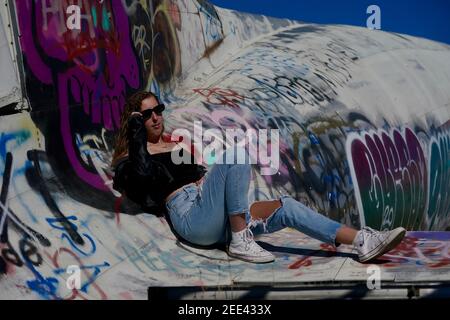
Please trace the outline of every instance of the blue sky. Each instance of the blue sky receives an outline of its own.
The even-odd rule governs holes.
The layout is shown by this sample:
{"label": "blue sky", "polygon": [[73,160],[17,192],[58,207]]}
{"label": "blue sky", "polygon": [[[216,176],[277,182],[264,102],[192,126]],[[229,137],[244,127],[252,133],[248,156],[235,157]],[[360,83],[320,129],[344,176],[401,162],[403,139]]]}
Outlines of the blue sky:
{"label": "blue sky", "polygon": [[214,4],[221,7],[245,12],[268,15],[275,17],[295,19],[307,22],[356,25],[366,27],[366,21],[369,16],[365,11],[369,5],[378,5],[381,10],[381,29],[385,31],[392,31],[426,38],[450,44],[450,0],[385,0],[379,1],[353,0],[239,0],[209,0]]}

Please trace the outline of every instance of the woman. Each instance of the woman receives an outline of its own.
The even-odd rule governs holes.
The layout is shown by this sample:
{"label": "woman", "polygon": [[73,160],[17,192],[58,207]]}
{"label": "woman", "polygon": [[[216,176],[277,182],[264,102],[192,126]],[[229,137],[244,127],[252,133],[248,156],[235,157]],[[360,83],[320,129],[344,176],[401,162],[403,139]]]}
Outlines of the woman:
{"label": "woman", "polygon": [[[197,164],[174,164],[171,156],[174,151],[181,155],[187,151],[193,160],[192,152],[164,135],[164,119],[162,113],[165,107],[152,92],[138,92],[128,100],[121,118],[121,129],[118,136],[112,164],[115,172],[114,181],[114,188],[142,206],[145,211],[159,215],[166,213],[175,232],[182,238],[191,243],[204,246],[220,243],[228,243],[227,252],[230,256],[249,262],[258,263],[271,262],[275,259],[273,255],[259,246],[253,239],[253,234],[270,233],[290,226],[307,235],[332,245],[349,244],[355,245],[360,262],[372,260],[391,250],[400,243],[405,234],[405,229],[399,228],[391,231],[379,232],[367,227],[359,231],[340,224],[312,210],[289,196],[282,196],[280,199],[254,202],[249,208],[248,193],[251,174],[250,164],[215,164],[207,173],[205,168]],[[227,240],[231,230],[231,241]],[[222,156],[226,157],[227,150]]]}

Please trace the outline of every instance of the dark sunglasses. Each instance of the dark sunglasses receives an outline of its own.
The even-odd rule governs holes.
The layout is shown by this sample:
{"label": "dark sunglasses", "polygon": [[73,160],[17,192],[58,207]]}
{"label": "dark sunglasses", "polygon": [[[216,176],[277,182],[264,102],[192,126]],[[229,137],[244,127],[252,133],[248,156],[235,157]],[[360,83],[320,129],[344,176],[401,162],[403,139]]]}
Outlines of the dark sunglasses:
{"label": "dark sunglasses", "polygon": [[164,104],[160,104],[151,109],[147,109],[141,112],[142,116],[143,116],[144,120],[149,120],[147,119],[151,118],[153,112],[155,112],[159,117],[165,109],[165,105]]}

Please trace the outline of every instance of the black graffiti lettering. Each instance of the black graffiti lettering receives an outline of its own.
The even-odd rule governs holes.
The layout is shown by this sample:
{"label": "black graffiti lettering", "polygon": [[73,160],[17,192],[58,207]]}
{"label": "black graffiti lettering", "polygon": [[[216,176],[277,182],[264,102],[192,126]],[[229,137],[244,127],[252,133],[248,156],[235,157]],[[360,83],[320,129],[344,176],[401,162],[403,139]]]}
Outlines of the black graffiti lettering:
{"label": "black graffiti lettering", "polygon": [[[0,242],[9,244],[7,248],[2,249],[0,259],[0,273],[6,273],[6,261],[18,267],[23,267],[23,262],[18,254],[14,249],[9,242],[8,233],[8,225],[10,223],[18,231],[27,237],[31,235],[37,238],[42,245],[47,246],[51,245],[50,241],[44,236],[31,228],[21,221],[18,216],[14,214],[12,210],[5,206],[6,201],[8,196],[8,192],[11,179],[11,175],[13,160],[12,153],[8,152],[5,158],[5,168],[3,176],[2,188],[0,194],[0,202],[3,206],[0,206],[0,222],[3,222],[3,227],[0,231]],[[37,249],[30,241],[22,239],[19,243],[20,249],[23,255],[28,257],[35,256],[34,260],[29,260],[34,264],[39,266],[42,262],[42,258],[37,251]]]}
{"label": "black graffiti lettering", "polygon": [[[29,261],[30,262],[35,266],[39,266],[41,265],[43,260],[41,255],[39,254],[38,250],[34,244],[27,239],[25,238],[19,241],[19,245],[21,253],[25,261]],[[36,259],[31,259],[34,257]]]}
{"label": "black graffiti lettering", "polygon": [[53,198],[50,193],[45,183],[42,173],[38,157],[38,150],[31,150],[27,152],[28,158],[33,164],[34,172],[33,170],[34,177],[37,181],[37,186],[45,202],[52,213],[58,220],[67,232],[72,240],[78,244],[83,246],[84,241],[78,233],[75,228],[73,224],[71,224],[61,211]]}
{"label": "black graffiti lettering", "polygon": [[51,242],[45,236],[33,229],[27,225],[10,209],[8,209],[8,215],[9,215],[8,219],[12,226],[24,236],[29,237],[27,236],[32,236],[39,241],[40,244],[46,247],[47,247],[51,246]]}
{"label": "black graffiti lettering", "polygon": [[8,223],[10,223],[20,232],[25,236],[27,232],[35,237],[42,245],[47,247],[51,245],[50,241],[44,236],[38,232],[31,228],[21,221],[17,215],[10,209],[5,207],[6,200],[8,195],[9,186],[11,178],[11,172],[12,168],[13,158],[12,154],[8,152],[5,159],[5,168],[3,178],[2,188],[0,194],[0,202],[2,206],[0,206],[0,222],[4,219],[3,227],[0,231],[0,243],[8,243]]}
{"label": "black graffiti lettering", "polygon": [[[315,89],[317,88],[308,81],[308,80],[300,78],[297,78],[296,81],[297,84],[307,92],[312,95],[312,96],[315,100],[320,102],[324,101],[324,96],[321,94],[319,89]],[[332,100],[330,99],[327,97],[326,97],[328,101]]]}
{"label": "black graffiti lettering", "polygon": [[321,73],[316,71],[314,74],[316,76],[324,82],[328,88],[333,94],[333,95],[337,95],[337,93],[332,87],[332,86],[335,87],[337,86],[325,76],[321,74]]}
{"label": "black graffiti lettering", "polygon": [[352,124],[353,124],[357,121],[363,121],[363,122],[368,124],[374,128],[375,129],[376,127],[366,116],[360,113],[355,112],[351,112],[347,115],[348,121]]}
{"label": "black graffiti lettering", "polygon": [[11,174],[13,158],[12,153],[8,152],[5,158],[5,167],[3,177],[2,188],[0,194],[0,204],[3,204],[0,207],[0,226],[2,221],[4,221],[2,230],[0,230],[0,243],[4,243],[8,242],[8,235],[7,212],[4,212],[3,208],[5,205],[7,199],[10,181],[11,179]]}
{"label": "black graffiti lettering", "polygon": [[18,253],[10,246],[9,247],[2,250],[2,255],[5,260],[10,263],[18,267],[22,267],[23,266],[23,262],[20,257]]}

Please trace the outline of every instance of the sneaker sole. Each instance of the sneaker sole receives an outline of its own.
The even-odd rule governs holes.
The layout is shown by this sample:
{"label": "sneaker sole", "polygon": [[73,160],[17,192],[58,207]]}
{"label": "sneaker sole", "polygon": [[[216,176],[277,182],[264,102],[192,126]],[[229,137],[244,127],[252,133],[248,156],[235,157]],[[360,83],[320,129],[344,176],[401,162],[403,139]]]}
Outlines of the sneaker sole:
{"label": "sneaker sole", "polygon": [[403,228],[398,228],[393,230],[393,231],[397,230],[397,232],[392,232],[387,240],[372,251],[369,255],[358,258],[360,262],[367,262],[367,261],[375,259],[381,256],[395,248],[398,244],[400,244],[404,237],[407,231]]}
{"label": "sneaker sole", "polygon": [[228,251],[227,250],[228,255],[233,258],[248,262],[253,263],[267,263],[274,262],[275,260],[275,258],[259,258],[261,259],[255,258],[249,258],[246,256],[241,255],[232,253]]}

